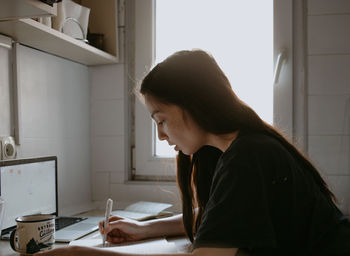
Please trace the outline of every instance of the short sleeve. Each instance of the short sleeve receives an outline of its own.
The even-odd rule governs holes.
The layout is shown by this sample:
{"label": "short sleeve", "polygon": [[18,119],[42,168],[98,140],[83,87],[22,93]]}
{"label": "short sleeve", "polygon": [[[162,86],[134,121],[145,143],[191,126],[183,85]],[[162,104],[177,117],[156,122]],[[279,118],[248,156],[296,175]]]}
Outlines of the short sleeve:
{"label": "short sleeve", "polygon": [[209,200],[206,206],[199,229],[195,237],[193,248],[206,247],[243,248],[249,248],[268,247],[272,248],[276,246],[275,232],[272,223],[264,180],[261,168],[258,163],[238,155],[231,158],[228,162],[217,167],[211,188]]}

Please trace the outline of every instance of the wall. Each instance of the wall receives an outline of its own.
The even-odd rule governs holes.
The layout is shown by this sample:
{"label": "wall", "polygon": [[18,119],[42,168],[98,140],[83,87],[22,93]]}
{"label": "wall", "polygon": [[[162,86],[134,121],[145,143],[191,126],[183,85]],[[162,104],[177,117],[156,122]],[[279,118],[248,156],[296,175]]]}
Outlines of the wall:
{"label": "wall", "polygon": [[[130,80],[135,79],[127,64],[132,58],[134,41],[132,30],[134,19],[132,12],[133,1],[119,1],[118,15],[119,59],[119,64],[91,67],[89,69],[91,85],[91,144],[93,189],[93,200],[97,208],[103,209],[107,198],[111,198],[115,201],[113,205],[115,209],[122,209],[130,203],[142,200],[172,203],[174,206],[171,210],[179,212],[181,208],[179,195],[175,183],[153,182],[143,182],[129,181],[128,178],[130,167],[130,150],[129,143],[130,139],[129,112],[129,97],[132,92],[128,89],[128,84]],[[124,53],[128,52],[128,56]]]}
{"label": "wall", "polygon": [[124,102],[124,64],[90,67],[91,83],[91,140],[92,170],[93,184],[92,188],[93,192],[93,201],[99,201],[104,200],[110,197],[112,184],[119,183],[124,181],[125,166],[124,155],[124,149],[127,147],[124,144],[125,133],[124,128],[125,119]]}
{"label": "wall", "polygon": [[93,199],[96,207],[102,209],[105,207],[105,202],[107,198],[111,198],[115,201],[114,205],[114,209],[122,209],[130,203],[142,200],[150,201],[169,202],[175,206],[171,209],[175,211],[180,211],[181,207],[179,201],[179,197],[175,183],[149,182],[142,182],[128,181],[128,156],[127,154],[130,150],[127,145],[128,127],[128,116],[127,101],[130,93],[127,89],[125,77],[130,78],[129,76],[124,74],[125,70],[125,63],[120,64],[94,67],[89,68],[91,83],[91,156],[92,154]]}
{"label": "wall", "polygon": [[[19,46],[18,52],[20,69],[19,80],[21,96],[21,105],[22,141],[18,149],[18,158],[23,158],[54,155],[58,156],[58,186],[60,214],[72,214],[91,209],[90,140],[90,99],[88,67],[24,46]],[[11,78],[9,66],[9,52],[0,47],[0,104],[1,108],[0,115],[0,135],[13,135],[13,118],[11,84]]]}
{"label": "wall", "polygon": [[321,171],[339,200],[339,207],[349,216],[350,209],[350,97],[350,2],[345,0],[308,0],[307,9],[307,54],[308,112],[308,149],[309,154]]}

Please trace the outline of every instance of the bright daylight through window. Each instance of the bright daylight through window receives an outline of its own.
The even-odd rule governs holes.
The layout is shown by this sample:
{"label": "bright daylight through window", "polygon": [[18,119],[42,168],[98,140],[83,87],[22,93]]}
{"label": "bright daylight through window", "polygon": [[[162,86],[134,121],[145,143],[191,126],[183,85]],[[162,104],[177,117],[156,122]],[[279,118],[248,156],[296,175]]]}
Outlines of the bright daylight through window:
{"label": "bright daylight through window", "polygon": [[[255,110],[262,119],[271,124],[273,117],[273,89],[272,84],[273,62],[273,1],[249,0],[221,0],[217,1],[201,0],[161,0],[156,2],[156,58],[155,63],[159,62],[176,51],[181,50],[199,48],[211,53],[230,81],[233,89],[238,96]],[[154,126],[155,155],[159,157],[174,157],[177,153],[164,141],[159,141]]]}

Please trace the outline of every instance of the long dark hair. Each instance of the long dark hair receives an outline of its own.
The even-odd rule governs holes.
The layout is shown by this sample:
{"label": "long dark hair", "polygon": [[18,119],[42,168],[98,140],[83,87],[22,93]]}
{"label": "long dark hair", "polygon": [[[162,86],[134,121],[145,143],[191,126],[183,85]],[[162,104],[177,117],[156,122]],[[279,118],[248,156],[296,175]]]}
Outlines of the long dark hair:
{"label": "long dark hair", "polygon": [[[203,130],[217,135],[231,133],[237,131],[247,131],[264,133],[275,138],[292,154],[301,162],[312,176],[322,192],[329,198],[335,200],[334,196],[316,169],[309,160],[276,129],[264,121],[247,105],[238,98],[231,88],[229,81],[212,56],[201,50],[176,52],[165,60],[154,67],[143,80],[140,91],[143,95],[151,95],[164,104],[174,104],[187,111],[193,119]],[[204,146],[191,156],[185,155],[180,151],[177,156],[177,182],[181,192],[183,211],[183,220],[186,232],[192,242],[194,235],[200,224],[202,215],[209,197],[210,186],[217,161],[222,152],[216,148],[208,146]],[[198,213],[194,209],[198,207]]]}

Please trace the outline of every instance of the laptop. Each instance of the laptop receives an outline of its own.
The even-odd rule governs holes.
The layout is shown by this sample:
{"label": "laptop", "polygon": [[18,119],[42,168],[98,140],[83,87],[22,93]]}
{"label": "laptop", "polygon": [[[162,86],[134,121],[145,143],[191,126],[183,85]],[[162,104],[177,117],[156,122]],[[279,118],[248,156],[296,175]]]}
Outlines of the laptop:
{"label": "laptop", "polygon": [[55,238],[56,242],[69,242],[80,238],[92,232],[98,230],[98,224],[104,217],[90,217],[58,216],[57,170],[57,157],[55,156],[37,158],[8,160],[0,161],[0,195],[5,201],[5,210],[2,223],[1,234],[1,239],[9,239],[11,232],[16,226],[15,219],[20,216],[36,214],[51,214],[56,216],[56,227]]}

